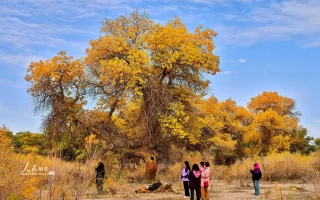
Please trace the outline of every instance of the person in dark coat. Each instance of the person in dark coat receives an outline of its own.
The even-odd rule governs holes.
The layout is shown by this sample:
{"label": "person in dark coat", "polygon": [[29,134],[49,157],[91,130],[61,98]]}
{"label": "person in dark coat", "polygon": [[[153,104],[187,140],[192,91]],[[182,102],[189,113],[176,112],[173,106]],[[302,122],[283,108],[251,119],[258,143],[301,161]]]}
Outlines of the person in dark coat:
{"label": "person in dark coat", "polygon": [[159,181],[161,182],[152,183],[154,184],[149,185],[147,189],[151,191],[157,190],[157,189],[166,182],[163,181]]}
{"label": "person in dark coat", "polygon": [[189,186],[191,195],[190,196],[190,200],[194,200],[194,191],[195,191],[197,196],[197,200],[200,200],[200,193],[201,177],[201,173],[198,165],[196,164],[195,163],[192,167],[192,171],[190,173],[188,177],[189,181]]}
{"label": "person in dark coat", "polygon": [[95,169],[96,173],[96,181],[97,189],[100,193],[103,189],[103,186],[105,174],[105,169],[104,165],[100,160],[98,167]]}
{"label": "person in dark coat", "polygon": [[259,181],[262,177],[262,174],[258,163],[256,163],[254,164],[254,168],[255,169],[251,170],[250,171],[252,175],[253,185],[254,183],[255,194],[256,196],[260,195],[259,182]]}

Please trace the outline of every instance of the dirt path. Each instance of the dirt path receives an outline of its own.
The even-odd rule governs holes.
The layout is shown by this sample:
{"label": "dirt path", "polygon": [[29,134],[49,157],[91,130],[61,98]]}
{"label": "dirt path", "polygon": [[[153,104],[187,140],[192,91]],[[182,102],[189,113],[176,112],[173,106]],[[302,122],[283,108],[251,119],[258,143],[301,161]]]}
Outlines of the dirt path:
{"label": "dirt path", "polygon": [[[240,187],[238,183],[227,183],[224,181],[213,181],[209,189],[210,193],[210,199],[218,200],[231,199],[247,199],[245,200],[257,199],[306,199],[306,196],[310,195],[310,191],[312,190],[313,186],[309,184],[293,183],[285,183],[277,184],[279,183],[261,182],[260,185],[261,195],[257,197],[253,195],[254,191],[253,187],[249,183],[244,187]],[[85,197],[80,200],[118,200],[122,199],[127,200],[183,200],[183,191],[179,183],[173,186],[177,189],[177,193],[157,193],[135,194],[133,188],[131,191],[123,192],[114,196],[102,195],[91,198]]]}

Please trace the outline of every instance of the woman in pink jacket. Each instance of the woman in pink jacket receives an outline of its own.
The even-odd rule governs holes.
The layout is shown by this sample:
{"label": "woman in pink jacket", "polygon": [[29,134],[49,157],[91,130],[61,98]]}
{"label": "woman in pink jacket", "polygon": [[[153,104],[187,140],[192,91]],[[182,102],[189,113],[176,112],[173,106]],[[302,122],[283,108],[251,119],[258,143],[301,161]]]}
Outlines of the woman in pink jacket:
{"label": "woman in pink jacket", "polygon": [[205,162],[204,169],[201,174],[201,196],[202,200],[209,200],[209,194],[208,190],[210,174],[210,166],[209,162]]}

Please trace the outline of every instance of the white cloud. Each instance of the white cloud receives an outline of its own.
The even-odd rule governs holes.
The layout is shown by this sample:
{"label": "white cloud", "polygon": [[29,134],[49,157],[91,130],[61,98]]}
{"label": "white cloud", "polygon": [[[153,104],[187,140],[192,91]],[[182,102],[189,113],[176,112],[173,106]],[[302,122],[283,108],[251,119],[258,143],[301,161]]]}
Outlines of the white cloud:
{"label": "white cloud", "polygon": [[58,26],[53,24],[48,24],[29,22],[20,19],[15,17],[2,17],[0,20],[0,43],[5,44],[11,48],[20,48],[27,47],[31,45],[58,47],[59,46],[70,46],[78,47],[83,44],[69,40],[63,39],[62,36],[70,34],[78,34],[85,33],[85,31],[80,29],[70,27],[61,25],[62,26]]}
{"label": "white cloud", "polygon": [[304,46],[304,47],[308,48],[315,47],[320,47],[320,37],[315,37],[317,38],[312,38],[308,40],[305,41]]}
{"label": "white cloud", "polygon": [[236,60],[232,60],[232,62],[239,63],[243,63],[247,62],[247,60],[242,58],[240,58]]}
{"label": "white cloud", "polygon": [[[128,5],[129,0],[95,0],[89,1],[83,0],[71,1],[39,0],[35,1],[31,0],[0,0],[0,62],[5,68],[9,68],[13,74],[21,72],[21,68],[25,70],[31,61],[38,61],[54,55],[62,50],[66,50],[76,57],[83,56],[88,45],[89,39],[97,37],[99,33],[99,29],[90,23],[83,23],[84,21],[94,17],[100,22],[108,11],[117,12],[123,14],[132,12],[134,9]],[[13,82],[2,80],[0,84],[20,87]],[[12,67],[17,69],[12,71]],[[134,0],[132,2],[138,2]]]}
{"label": "white cloud", "polygon": [[27,85],[28,84],[23,84],[19,83],[9,80],[4,79],[0,79],[0,86],[3,85],[1,86],[11,87],[24,89],[28,88]]}
{"label": "white cloud", "polygon": [[[100,20],[105,16],[106,11],[119,12],[122,14],[131,12],[135,9],[128,5],[129,0],[96,0],[88,1],[84,0],[70,1],[36,0],[38,1],[28,0],[2,0],[0,6],[0,46],[12,49],[18,49],[19,51],[27,49],[33,49],[35,45],[45,47],[53,47],[61,49],[65,49],[65,47],[73,47],[73,49],[85,49],[88,45],[88,38],[82,41],[78,38],[90,37],[92,35],[96,36],[98,33],[95,29],[94,31],[87,26],[81,24],[81,20],[94,17]],[[138,1],[130,1],[134,2]]]}
{"label": "white cloud", "polygon": [[27,55],[9,54],[5,54],[0,52],[0,63],[4,63],[7,64],[24,68],[28,68],[26,67],[33,61],[37,61],[45,59],[44,57],[31,55]]}
{"label": "white cloud", "polygon": [[225,20],[229,21],[238,22],[231,25],[224,25],[227,23],[221,23],[213,28],[218,32],[218,36],[226,43],[230,45],[251,45],[257,42],[266,41],[274,41],[293,40],[299,38],[299,40],[303,39],[304,46],[309,47],[315,47],[320,46],[320,38],[315,37],[320,34],[320,0],[314,0],[298,1],[296,0],[287,0],[275,3],[255,4],[251,7],[251,11],[247,12],[236,12],[231,15],[225,14]]}
{"label": "white cloud", "polygon": [[[254,1],[252,0],[191,0],[192,2],[206,4],[225,4],[238,3],[236,2],[241,3],[251,3]],[[255,0],[256,2],[260,2],[262,0]]]}
{"label": "white cloud", "polygon": [[226,71],[223,70],[218,73],[224,75],[238,74],[239,72],[234,71],[230,71],[226,70]]}
{"label": "white cloud", "polygon": [[[5,46],[11,49],[32,49],[36,46],[65,49],[65,47],[84,50],[88,45],[88,39],[76,39],[77,35],[80,38],[86,35],[90,38],[96,37],[98,33],[90,27],[82,26],[78,26],[80,21],[93,18],[101,18],[107,14],[111,16],[118,16],[121,14],[128,14],[134,10],[139,5],[143,3],[149,13],[154,16],[164,16],[169,13],[176,13],[187,23],[194,22],[199,24],[210,23],[215,23],[212,27],[218,34],[218,40],[227,45],[251,45],[258,42],[265,41],[274,41],[293,40],[299,38],[299,42],[305,47],[320,47],[320,41],[320,4],[320,0],[308,0],[304,1],[290,0],[268,2],[264,0],[188,0],[188,2],[180,5],[183,1],[169,1],[163,0],[156,4],[151,0],[136,0],[132,1],[126,0],[95,0],[89,1],[83,0],[71,1],[37,0],[39,1],[27,0],[2,0],[0,6],[0,41],[1,47]],[[245,12],[240,9],[212,10],[218,4],[236,8],[234,3],[241,4],[246,7]],[[236,60],[241,64],[247,61]],[[163,19],[154,19],[161,22]],[[205,7],[201,4],[209,4]],[[187,3],[193,2],[194,4]]]}
{"label": "white cloud", "polygon": [[167,5],[159,7],[157,6],[148,6],[146,10],[148,14],[149,13],[155,15],[163,15],[169,12],[177,12],[178,10],[178,9],[177,5]]}
{"label": "white cloud", "polygon": [[110,10],[114,10],[118,9],[118,11],[122,10],[124,12],[131,11],[135,9],[128,5],[131,3],[135,3],[140,1],[138,0],[131,0],[133,1],[125,0],[90,0],[92,1],[82,0],[73,1],[69,0],[62,1],[48,0],[36,0],[38,1],[30,0],[2,0],[2,6],[0,7],[12,8],[15,10],[21,11],[25,13],[31,13],[34,15],[46,15],[50,14],[50,16],[56,15],[60,15],[60,16],[64,15],[65,18],[73,18],[78,16],[78,15],[82,16],[84,14],[95,12],[108,9]]}

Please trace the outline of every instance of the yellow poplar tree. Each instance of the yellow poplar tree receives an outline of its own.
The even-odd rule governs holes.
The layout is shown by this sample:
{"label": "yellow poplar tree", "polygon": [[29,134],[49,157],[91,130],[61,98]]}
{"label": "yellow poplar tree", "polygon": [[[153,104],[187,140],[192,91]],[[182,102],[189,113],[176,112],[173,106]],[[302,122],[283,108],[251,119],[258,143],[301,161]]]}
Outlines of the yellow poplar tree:
{"label": "yellow poplar tree", "polygon": [[254,151],[258,154],[277,153],[284,151],[290,151],[290,147],[293,142],[291,135],[293,132],[298,130],[299,113],[294,112],[295,105],[295,101],[293,99],[279,95],[275,92],[264,92],[256,97],[251,98],[251,100],[248,104],[248,107],[255,115],[254,119],[252,123],[252,130],[248,136],[246,137],[246,141],[249,145],[250,151]]}
{"label": "yellow poplar tree", "polygon": [[[164,25],[154,23],[146,14],[136,11],[128,16],[122,16],[113,20],[109,19],[105,20],[101,29],[102,35],[98,39],[90,41],[90,46],[87,50],[87,57],[75,60],[62,52],[52,59],[31,63],[27,72],[26,79],[30,84],[29,92],[35,100],[36,110],[43,110],[49,113],[44,121],[44,128],[49,128],[54,132],[70,129],[80,126],[112,144],[112,149],[121,152],[128,146],[140,150],[133,152],[147,159],[152,153],[151,149],[163,155],[165,155],[170,140],[182,140],[193,142],[199,132],[189,126],[190,122],[198,123],[196,119],[187,116],[194,111],[195,102],[205,94],[209,81],[203,78],[203,73],[216,74],[219,70],[219,57],[213,54],[214,47],[213,38],[216,34],[212,29],[204,29],[200,26],[190,33],[179,18],[171,19]],[[83,108],[89,95],[97,100],[97,106],[92,110],[87,110]],[[126,118],[130,113],[134,115],[134,118]],[[133,153],[128,148],[125,152]]]}

